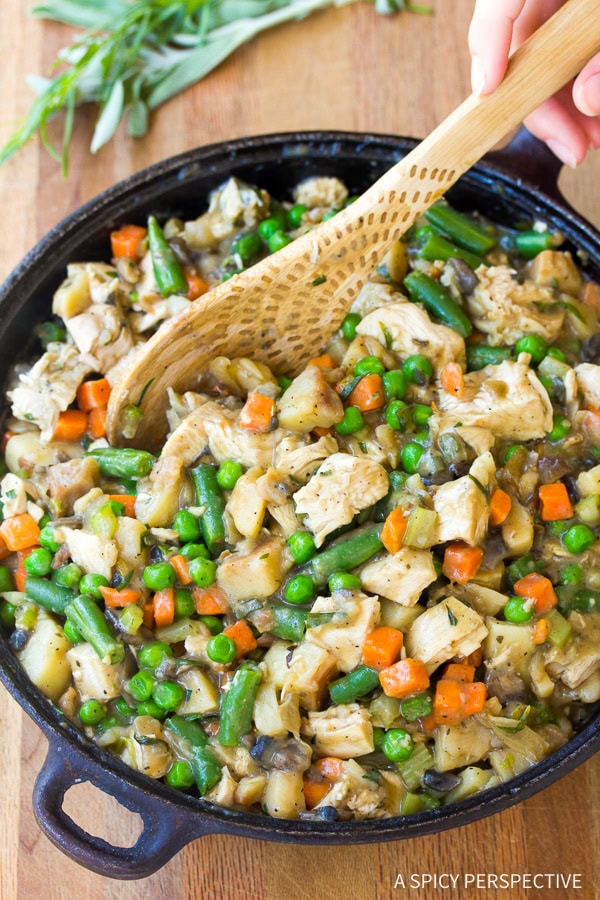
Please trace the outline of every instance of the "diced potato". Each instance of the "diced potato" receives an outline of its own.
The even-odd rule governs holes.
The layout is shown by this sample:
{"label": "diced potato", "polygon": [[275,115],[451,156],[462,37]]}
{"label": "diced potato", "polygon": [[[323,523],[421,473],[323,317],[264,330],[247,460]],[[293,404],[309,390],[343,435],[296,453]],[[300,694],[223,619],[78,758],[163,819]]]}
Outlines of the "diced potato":
{"label": "diced potato", "polygon": [[215,804],[226,807],[230,807],[234,805],[235,801],[235,796],[238,784],[227,767],[222,767],[222,773],[220,781],[206,795],[206,799]]}
{"label": "diced potato", "polygon": [[60,442],[54,442],[50,445],[42,445],[40,431],[34,430],[13,435],[6,445],[5,461],[9,471],[16,474],[24,468],[32,469],[36,466],[45,467],[58,463],[66,456],[70,458],[82,457],[84,450],[80,443]]}
{"label": "diced potato", "polygon": [[322,703],[329,682],[337,670],[336,658],[326,650],[314,644],[307,642],[302,642],[294,651],[282,689],[282,698],[289,694],[294,694],[298,695],[300,706],[308,710],[318,710]]}
{"label": "diced potato", "polygon": [[343,405],[339,396],[327,382],[320,367],[310,365],[294,379],[278,402],[278,419],[280,426],[291,431],[307,433],[318,427],[327,428],[342,420],[344,412]]}
{"label": "diced potato", "polygon": [[586,471],[582,471],[577,478],[577,487],[581,496],[584,497],[600,493],[600,464]]}
{"label": "diced potato", "polygon": [[149,527],[166,527],[171,524],[179,508],[179,496],[183,481],[183,461],[173,455],[159,459],[155,464],[148,478],[140,479],[135,506],[136,518]]}
{"label": "diced potato", "polygon": [[532,546],[534,537],[534,528],[533,517],[529,511],[513,497],[511,509],[501,528],[502,539],[511,556],[521,556],[526,554]]}
{"label": "diced potato", "polygon": [[179,715],[200,715],[216,711],[219,706],[219,697],[217,688],[205,672],[195,667],[179,675],[178,680],[186,689],[186,698],[177,711]]}
{"label": "diced potato", "polygon": [[376,598],[359,593],[349,596],[342,592],[338,592],[329,597],[320,597],[315,600],[311,612],[315,614],[324,613],[333,613],[337,616],[330,622],[307,629],[305,639],[329,651],[335,657],[339,671],[348,672],[360,665],[363,644],[367,635],[373,630],[379,619],[379,603]]}
{"label": "diced potato", "polygon": [[287,679],[289,670],[288,661],[291,656],[290,648],[291,646],[287,641],[278,640],[273,643],[266,653],[262,661],[261,666],[265,671],[265,679],[274,685],[278,691],[282,689]]}
{"label": "diced potato", "polygon": [[569,252],[548,249],[541,252],[528,264],[529,274],[537,284],[554,286],[560,291],[578,297],[582,284],[582,277]]}
{"label": "diced potato", "polygon": [[490,730],[478,721],[476,717],[471,716],[466,718],[456,726],[439,725],[435,730],[435,760],[436,768],[440,771],[449,771],[460,767],[467,766],[486,757],[492,745],[492,736]]}
{"label": "diced potato", "polygon": [[380,624],[395,628],[403,632],[408,630],[416,618],[424,612],[424,608],[418,605],[410,607],[403,606],[390,600],[384,598],[380,598]]}
{"label": "diced potato", "polygon": [[506,595],[483,585],[472,582],[461,586],[455,586],[455,590],[466,599],[469,604],[482,616],[495,616],[504,606],[509,599]]}
{"label": "diced potato", "polygon": [[323,712],[311,711],[308,715],[308,724],[306,733],[313,737],[315,750],[319,756],[332,756],[343,759],[350,759],[368,754],[374,751],[373,736],[373,728],[368,710],[356,703],[333,706]]}
{"label": "diced potato", "polygon": [[444,804],[446,805],[458,802],[488,787],[494,773],[488,769],[483,769],[473,766],[469,766],[460,773],[461,783],[444,797]]}
{"label": "diced potato", "polygon": [[139,716],[134,719],[131,728],[130,736],[126,742],[126,749],[124,753],[124,759],[131,766],[149,777],[156,779],[162,778],[169,770],[173,761],[173,753],[168,743],[165,739],[163,728],[159,721],[149,716]]}
{"label": "diced potato", "polygon": [[266,775],[262,775],[247,776],[242,778],[238,784],[235,791],[235,803],[244,806],[250,806],[260,802],[268,780]]}
{"label": "diced potato", "polygon": [[130,568],[136,568],[141,565],[144,561],[146,550],[142,540],[147,530],[145,525],[138,520],[128,516],[120,516],[117,521],[117,529],[114,538],[117,545],[119,558],[125,562]]}
{"label": "diced potato", "polygon": [[284,542],[280,538],[271,537],[259,542],[250,553],[236,552],[222,559],[217,569],[217,583],[226,592],[233,603],[255,598],[266,599],[276,592],[282,583],[285,566],[282,557]]}
{"label": "diced potato", "polygon": [[275,737],[284,736],[290,732],[297,736],[300,731],[300,718],[298,696],[293,694],[288,694],[281,703],[278,700],[276,688],[272,683],[263,681],[259,686],[255,702],[253,716],[258,733]]}
{"label": "diced potato", "polygon": [[297,818],[299,811],[306,809],[303,791],[303,776],[301,772],[290,772],[274,769],[269,773],[268,780],[263,796],[263,804],[265,812],[269,815],[278,818]]}
{"label": "diced potato", "polygon": [[17,654],[20,662],[31,681],[50,699],[56,702],[66,689],[71,679],[71,670],[66,656],[71,646],[59,624],[40,608],[35,626],[24,648]]}
{"label": "diced potato", "polygon": [[72,672],[73,681],[83,702],[90,699],[106,702],[119,696],[121,692],[121,685],[125,676],[125,666],[123,662],[113,665],[103,663],[99,656],[90,644],[84,642],[77,645],[68,650],[67,657],[68,663]]}
{"label": "diced potato", "polygon": [[407,792],[407,790],[399,774],[395,772],[386,770],[381,770],[381,775],[386,796],[386,810],[390,816],[397,816],[401,814],[401,809],[402,801]]}
{"label": "diced potato", "polygon": [[253,467],[243,474],[236,483],[226,506],[226,510],[231,516],[236,529],[242,536],[256,538],[260,533],[262,527],[267,506],[265,499],[259,493],[256,486],[256,482],[264,473],[260,467]]}
{"label": "diced potato", "polygon": [[88,275],[85,264],[70,264],[67,268],[68,277],[62,283],[54,294],[52,308],[53,313],[61,318],[66,320],[81,313],[90,305],[91,301]]}
{"label": "diced potato", "polygon": [[488,667],[497,668],[506,668],[515,672],[522,678],[527,678],[530,659],[535,649],[531,628],[526,625],[518,625],[488,617],[485,622],[489,632],[483,646],[484,658]]}

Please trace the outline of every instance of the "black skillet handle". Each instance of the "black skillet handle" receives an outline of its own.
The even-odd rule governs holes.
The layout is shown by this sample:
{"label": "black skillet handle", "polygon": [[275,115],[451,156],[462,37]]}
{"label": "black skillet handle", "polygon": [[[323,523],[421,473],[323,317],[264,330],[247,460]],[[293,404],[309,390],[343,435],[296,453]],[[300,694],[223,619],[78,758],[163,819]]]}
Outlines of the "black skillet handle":
{"label": "black skillet handle", "polygon": [[558,186],[558,178],[563,164],[550,150],[544,143],[532,135],[525,127],[521,126],[509,143],[501,149],[487,154],[485,158],[506,172],[517,180],[521,179],[528,182],[550,198],[570,208],[570,204],[565,199]]}
{"label": "black skillet handle", "polygon": [[[189,842],[216,829],[199,813],[188,813],[165,800],[139,788],[133,787],[109,770],[100,770],[97,764],[91,764],[83,753],[50,738],[49,752],[36,780],[33,791],[33,807],[38,823],[52,843],[79,864],[103,876],[121,879],[134,879],[147,877],[162,867]],[[66,791],[74,785],[87,781],[115,798],[128,809],[139,814],[143,821],[143,829],[136,843],[130,848],[114,846],[84,831],[64,811],[63,802]]]}

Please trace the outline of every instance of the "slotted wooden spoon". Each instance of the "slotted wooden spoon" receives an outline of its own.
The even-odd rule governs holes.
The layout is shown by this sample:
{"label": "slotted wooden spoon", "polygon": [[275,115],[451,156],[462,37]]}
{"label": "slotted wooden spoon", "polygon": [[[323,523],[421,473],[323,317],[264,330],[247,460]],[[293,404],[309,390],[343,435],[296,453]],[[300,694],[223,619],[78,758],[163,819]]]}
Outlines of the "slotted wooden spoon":
{"label": "slotted wooden spoon", "polygon": [[124,407],[141,402],[143,415],[133,443],[139,447],[159,448],[166,433],[167,386],[179,391],[193,389],[200,372],[214,356],[249,356],[269,364],[276,373],[296,374],[335,331],[378,261],[423,211],[529,113],[573,78],[600,46],[600,6],[598,0],[570,0],[512,56],[504,83],[489,97],[470,96],[421,143],[346,209],[300,238],[196,300],[182,313],[165,323],[145,345],[110,397],[107,431],[112,444],[126,443],[121,433]]}

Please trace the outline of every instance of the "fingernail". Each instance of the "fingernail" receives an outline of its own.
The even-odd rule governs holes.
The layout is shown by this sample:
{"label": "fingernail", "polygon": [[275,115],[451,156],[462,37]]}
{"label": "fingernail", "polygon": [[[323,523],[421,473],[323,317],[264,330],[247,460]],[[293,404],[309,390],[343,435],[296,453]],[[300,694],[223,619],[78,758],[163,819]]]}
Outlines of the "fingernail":
{"label": "fingernail", "polygon": [[483,62],[480,57],[475,56],[472,61],[471,70],[471,80],[472,92],[476,95],[481,95],[485,86],[486,80],[486,75]]}
{"label": "fingernail", "polygon": [[563,163],[572,168],[576,168],[577,164],[577,160],[571,149],[557,141],[553,140],[548,140],[546,143],[549,148]]}
{"label": "fingernail", "polygon": [[583,86],[582,95],[583,93],[582,101],[580,105],[581,110],[585,115],[592,116],[600,115],[600,72],[587,80]]}

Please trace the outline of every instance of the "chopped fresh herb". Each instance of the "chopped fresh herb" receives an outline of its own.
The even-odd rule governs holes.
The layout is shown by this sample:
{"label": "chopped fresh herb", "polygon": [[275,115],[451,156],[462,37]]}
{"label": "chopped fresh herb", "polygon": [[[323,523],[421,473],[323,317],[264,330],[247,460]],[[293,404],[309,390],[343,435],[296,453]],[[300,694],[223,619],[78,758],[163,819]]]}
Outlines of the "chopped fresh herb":
{"label": "chopped fresh herb", "polygon": [[457,618],[450,608],[448,606],[447,608],[447,612],[449,621],[452,626],[456,626],[457,624]]}
{"label": "chopped fresh herb", "polygon": [[326,282],[327,278],[325,275],[320,275],[313,280],[312,285],[314,286],[318,286]]}

